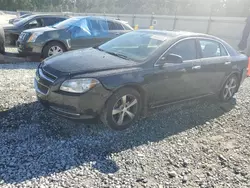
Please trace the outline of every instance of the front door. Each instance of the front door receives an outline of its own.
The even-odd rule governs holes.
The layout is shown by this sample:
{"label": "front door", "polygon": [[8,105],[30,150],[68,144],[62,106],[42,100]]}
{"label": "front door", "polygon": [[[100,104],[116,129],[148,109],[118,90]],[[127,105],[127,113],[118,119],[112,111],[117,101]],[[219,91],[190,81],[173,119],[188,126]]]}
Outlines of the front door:
{"label": "front door", "polygon": [[197,96],[202,88],[198,87],[197,84],[200,80],[198,72],[199,70],[198,65],[200,64],[200,60],[197,55],[197,48],[195,39],[188,39],[179,42],[167,51],[164,55],[165,57],[169,54],[175,54],[181,56],[183,59],[183,63],[178,64],[174,63],[165,63],[163,67],[156,66],[154,67],[155,71],[154,75],[152,75],[151,80],[152,80],[150,85],[154,88],[149,89],[154,92],[150,95],[153,96],[153,101],[157,101],[157,103],[171,102],[173,101],[180,100]]}

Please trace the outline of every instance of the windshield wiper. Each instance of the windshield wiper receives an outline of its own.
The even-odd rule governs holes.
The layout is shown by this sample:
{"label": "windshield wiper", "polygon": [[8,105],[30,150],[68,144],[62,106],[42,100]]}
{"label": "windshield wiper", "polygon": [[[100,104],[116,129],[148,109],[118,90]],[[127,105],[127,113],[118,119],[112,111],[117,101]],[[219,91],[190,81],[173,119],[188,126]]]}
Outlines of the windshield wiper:
{"label": "windshield wiper", "polygon": [[95,46],[93,48],[98,50],[101,51],[105,51],[101,49],[100,50],[99,46]]}
{"label": "windshield wiper", "polygon": [[100,48],[98,47],[100,46],[94,46],[93,48],[98,50],[101,51],[102,51],[111,55],[115,56],[128,60],[130,60],[130,58],[125,55],[113,52],[106,51]]}
{"label": "windshield wiper", "polygon": [[113,55],[127,60],[130,60],[130,58],[125,55],[113,52],[104,51],[107,53],[111,55]]}

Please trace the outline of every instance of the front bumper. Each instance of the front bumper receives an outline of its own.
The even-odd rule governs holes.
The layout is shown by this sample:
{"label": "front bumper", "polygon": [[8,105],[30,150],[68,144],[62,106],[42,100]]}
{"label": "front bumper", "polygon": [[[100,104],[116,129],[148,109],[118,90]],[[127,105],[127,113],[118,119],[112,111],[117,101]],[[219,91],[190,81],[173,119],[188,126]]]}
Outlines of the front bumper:
{"label": "front bumper", "polygon": [[17,40],[16,45],[18,49],[19,54],[23,55],[38,56],[38,55],[40,56],[42,52],[43,46],[35,43],[31,43],[19,41],[18,42]]}
{"label": "front bumper", "polygon": [[42,73],[39,74],[40,71],[37,71],[35,80],[34,81],[34,85],[37,95],[38,101],[45,107],[54,113],[67,118],[74,119],[89,119],[97,117],[101,112],[104,106],[106,101],[112,93],[108,90],[107,90],[100,84],[94,88],[85,93],[81,94],[76,94],[64,92],[59,90],[60,86],[64,79],[55,79],[55,81],[48,77]]}

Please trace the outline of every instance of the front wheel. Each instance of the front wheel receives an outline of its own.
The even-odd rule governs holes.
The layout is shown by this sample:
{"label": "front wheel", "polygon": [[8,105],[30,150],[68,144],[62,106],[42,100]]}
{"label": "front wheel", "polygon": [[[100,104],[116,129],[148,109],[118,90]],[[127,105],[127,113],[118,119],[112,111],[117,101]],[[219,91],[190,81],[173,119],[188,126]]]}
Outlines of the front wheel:
{"label": "front wheel", "polygon": [[235,75],[230,76],[227,80],[225,84],[223,86],[220,92],[220,97],[221,101],[226,102],[232,99],[235,94],[237,91],[239,87],[239,81],[238,77],[234,74]]}
{"label": "front wheel", "polygon": [[140,115],[141,107],[141,101],[140,94],[135,90],[131,88],[123,88],[113,94],[107,102],[106,106],[101,116],[101,119],[103,123],[111,128],[111,129],[120,131],[123,130],[127,129],[131,124],[137,120]]}
{"label": "front wheel", "polygon": [[42,57],[45,58],[59,54],[60,54],[66,51],[66,50],[65,46],[58,42],[51,42],[47,44],[44,48],[42,53]]}

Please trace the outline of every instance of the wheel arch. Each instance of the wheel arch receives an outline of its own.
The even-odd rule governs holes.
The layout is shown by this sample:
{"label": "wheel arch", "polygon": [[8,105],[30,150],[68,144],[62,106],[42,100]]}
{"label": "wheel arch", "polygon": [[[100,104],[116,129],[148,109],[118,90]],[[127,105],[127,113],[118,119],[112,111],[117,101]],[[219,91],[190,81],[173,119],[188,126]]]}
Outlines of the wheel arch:
{"label": "wheel arch", "polygon": [[50,40],[46,42],[43,46],[42,50],[42,54],[43,54],[45,47],[50,43],[55,42],[59,43],[64,46],[65,50],[66,49],[67,52],[68,50],[68,48],[66,44],[62,41],[53,39],[54,40]]}
{"label": "wheel arch", "polygon": [[[144,88],[140,85],[135,83],[128,83],[130,84],[126,84],[114,89],[113,92],[114,93],[122,89],[127,88],[131,88],[137,91],[140,95],[142,100],[141,99],[142,105],[142,109],[141,114],[144,118],[146,116],[148,109],[148,100],[147,100],[148,98],[147,93]],[[105,103],[105,106],[106,104],[109,99],[110,98],[108,98]]]}
{"label": "wheel arch", "polygon": [[[234,71],[232,72],[224,78],[223,82],[221,83],[220,90],[221,92],[221,90],[228,79],[233,75],[234,75],[238,78],[239,84],[240,87],[240,82],[242,77],[242,73],[238,71]],[[237,90],[237,92],[239,88],[238,86]]]}

